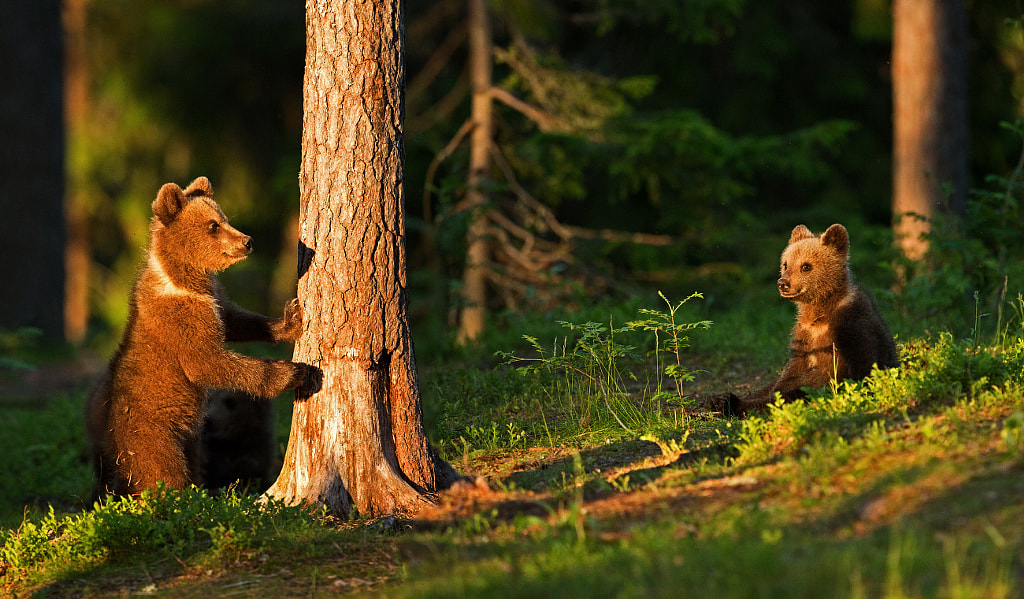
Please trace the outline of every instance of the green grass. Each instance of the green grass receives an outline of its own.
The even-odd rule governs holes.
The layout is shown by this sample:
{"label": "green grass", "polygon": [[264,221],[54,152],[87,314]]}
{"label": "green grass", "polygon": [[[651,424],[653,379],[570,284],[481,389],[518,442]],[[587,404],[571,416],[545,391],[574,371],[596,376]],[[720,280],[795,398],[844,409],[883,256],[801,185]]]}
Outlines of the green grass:
{"label": "green grass", "polygon": [[[1021,342],[1005,349],[979,348],[944,337],[911,359],[908,373],[878,373],[864,385],[847,385],[837,393],[779,407],[763,418],[722,422],[719,431],[738,452],[709,466],[633,469],[642,484],[601,484],[600,453],[591,450],[581,466],[564,459],[547,481],[552,493],[541,500],[555,516],[545,519],[478,518],[471,527],[453,527],[447,536],[423,535],[406,542],[429,556],[391,595],[532,597],[558,590],[575,596],[812,597],[1019,596],[1024,545],[1024,447],[1021,440],[1024,366]],[[624,521],[586,511],[604,495],[648,494],[648,507]],[[738,481],[732,491],[706,492],[712,481]],[[692,447],[700,447],[708,431],[691,431]],[[680,502],[675,510],[656,507],[666,499]],[[582,495],[558,491],[580,487]]]}
{"label": "green grass", "polygon": [[356,591],[397,597],[822,597],[1019,597],[1024,583],[1024,340],[1005,334],[992,347],[944,334],[901,342],[903,368],[876,373],[863,383],[839,386],[741,421],[703,412],[686,399],[729,390],[731,383],[773,374],[785,359],[761,340],[784,339],[793,314],[740,306],[722,314],[689,303],[678,312],[679,322],[717,321],[709,330],[694,332],[679,361],[689,371],[705,370],[682,384],[682,396],[659,395],[677,389],[663,369],[676,359],[657,349],[649,331],[621,331],[637,307],[587,328],[551,327],[535,344],[506,341],[518,360],[487,368],[423,369],[421,381],[428,432],[445,457],[466,474],[486,477],[493,491],[444,499],[447,508],[421,521],[336,521],[317,514],[232,494],[214,498],[196,490],[93,508],[79,499],[91,484],[81,436],[82,394],[42,399],[34,408],[0,406],[0,446],[7,457],[0,488],[5,593],[67,595],[156,592],[166,596],[293,596]]}
{"label": "green grass", "polygon": [[72,396],[63,395],[38,401],[37,405],[9,407],[0,404],[0,454],[4,456],[0,476],[0,529],[16,527],[22,520],[23,514],[38,515],[46,511],[48,505],[53,504],[63,511],[82,509],[88,500],[92,482],[92,473],[85,446],[83,417],[84,396],[83,392]]}

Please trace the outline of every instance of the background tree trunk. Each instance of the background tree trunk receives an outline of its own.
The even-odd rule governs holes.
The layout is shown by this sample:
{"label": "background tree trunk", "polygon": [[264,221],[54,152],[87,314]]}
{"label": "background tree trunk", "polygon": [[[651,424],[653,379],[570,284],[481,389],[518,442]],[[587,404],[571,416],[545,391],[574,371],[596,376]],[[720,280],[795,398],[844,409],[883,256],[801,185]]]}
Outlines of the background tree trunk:
{"label": "background tree trunk", "polygon": [[[66,277],[64,311],[65,336],[70,343],[81,343],[86,337],[90,315],[89,296],[92,258],[87,207],[81,186],[76,186],[65,195],[65,210],[67,242],[65,252]],[[62,11],[65,41],[65,102],[65,121],[69,137],[82,137],[87,121],[90,102],[86,36],[87,10],[87,0],[64,0]]]}
{"label": "background tree trunk", "polygon": [[284,467],[268,494],[291,501],[323,502],[335,514],[376,514],[414,512],[427,500],[422,497],[454,481],[454,471],[436,456],[425,437],[414,355],[407,318],[406,265],[403,213],[403,16],[400,0],[366,3],[353,0],[307,0],[307,37],[300,203],[300,264],[299,297],[305,312],[305,329],[295,348],[294,359],[320,367],[323,377],[321,389],[298,391]]}
{"label": "background tree trunk", "polygon": [[485,0],[469,0],[468,23],[470,84],[472,97],[471,118],[473,129],[471,133],[469,173],[467,184],[466,209],[471,211],[467,235],[467,248],[466,263],[463,278],[463,301],[457,338],[461,344],[475,340],[485,328],[487,297],[487,263],[490,258],[486,219],[483,213],[487,199],[483,186],[490,163],[490,151],[493,126],[491,89],[492,85],[493,46],[490,23]]}
{"label": "background tree trunk", "polygon": [[930,219],[942,212],[953,217],[962,216],[965,209],[968,184],[966,41],[967,12],[963,0],[895,0],[893,7],[894,28],[892,65],[894,128],[894,177],[893,204],[894,228],[899,246],[906,257],[916,260],[921,258],[927,249],[927,241],[920,236],[930,230],[930,222],[902,216],[911,212]]}
{"label": "background tree trunk", "polygon": [[0,130],[4,133],[0,147],[0,210],[4,211],[0,225],[0,279],[4,286],[4,297],[0,304],[0,328],[38,327],[52,341],[64,341],[64,257],[65,237],[63,207],[64,185],[64,139],[61,17],[59,0],[40,0],[31,2],[5,2],[0,24],[0,76],[4,89],[0,96]]}

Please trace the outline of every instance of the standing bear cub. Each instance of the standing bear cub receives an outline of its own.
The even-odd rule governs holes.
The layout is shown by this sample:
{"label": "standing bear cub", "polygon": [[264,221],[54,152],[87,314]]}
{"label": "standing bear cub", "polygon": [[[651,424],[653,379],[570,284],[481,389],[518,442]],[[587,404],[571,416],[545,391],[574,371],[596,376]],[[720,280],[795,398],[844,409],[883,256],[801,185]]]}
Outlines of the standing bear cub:
{"label": "standing bear cub", "polygon": [[894,341],[875,304],[869,295],[855,284],[848,264],[849,240],[847,231],[841,224],[833,224],[818,238],[804,224],[793,228],[790,240],[781,257],[781,275],[777,284],[781,296],[795,302],[798,307],[798,317],[791,336],[789,360],[779,378],[771,385],[742,399],[732,394],[727,397],[727,410],[738,415],[763,408],[772,401],[777,392],[786,402],[804,396],[803,388],[821,388],[845,379],[861,380],[871,372],[873,366],[889,368],[898,366],[898,356]]}
{"label": "standing bear cub", "polygon": [[86,405],[86,421],[99,485],[98,493],[137,494],[162,480],[167,486],[179,489],[199,481],[198,435],[202,426],[209,388],[230,388],[268,399],[304,382],[308,366],[284,360],[266,360],[240,355],[224,348],[227,341],[294,341],[302,331],[302,313],[296,299],[286,305],[283,317],[275,320],[242,309],[227,302],[212,275],[246,258],[252,249],[251,238],[231,226],[213,197],[209,180],[200,176],[184,190],[174,183],[164,184],[154,202],[147,256],[131,294],[128,321],[119,348]]}

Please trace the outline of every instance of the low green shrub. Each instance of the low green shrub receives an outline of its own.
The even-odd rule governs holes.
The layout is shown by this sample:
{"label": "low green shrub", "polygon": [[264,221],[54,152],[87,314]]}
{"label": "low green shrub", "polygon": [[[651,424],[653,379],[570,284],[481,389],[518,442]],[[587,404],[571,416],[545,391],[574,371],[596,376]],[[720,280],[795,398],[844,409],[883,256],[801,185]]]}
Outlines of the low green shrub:
{"label": "low green shrub", "polygon": [[[827,438],[840,441],[853,434],[860,434],[879,421],[896,418],[906,419],[911,411],[924,412],[941,410],[960,400],[970,402],[991,396],[991,390],[1015,389],[1024,384],[1024,338],[1004,346],[980,347],[970,340],[955,341],[949,333],[943,333],[935,341],[904,344],[902,348],[902,364],[899,368],[875,371],[862,382],[846,381],[835,388],[812,391],[807,399],[769,405],[769,413],[749,417],[742,422],[738,445],[740,453],[737,463],[750,464],[763,462],[780,453],[792,452]],[[838,451],[838,443],[825,443]]]}
{"label": "low green shrub", "polygon": [[214,556],[255,550],[278,541],[285,536],[304,532],[320,525],[317,517],[307,508],[286,506],[283,502],[236,494],[233,489],[218,497],[210,497],[205,490],[194,487],[179,491],[160,487],[144,491],[139,498],[110,499],[83,513],[58,516],[52,507],[39,521],[27,520],[16,529],[0,532],[0,559],[9,567],[20,570],[50,563],[71,566],[97,562],[128,562],[153,553],[168,553],[181,561],[203,550]]}
{"label": "low green shrub", "polygon": [[[695,374],[682,363],[681,352],[689,346],[689,333],[710,328],[711,321],[683,322],[677,315],[681,307],[692,299],[703,297],[696,293],[675,304],[659,293],[668,308],[664,311],[640,308],[641,318],[616,327],[611,320],[607,325],[592,321],[581,324],[559,321],[568,332],[560,341],[557,337],[549,350],[535,336],[523,335],[535,354],[531,356],[521,356],[511,352],[497,352],[505,364],[516,366],[519,373],[528,377],[554,381],[552,385],[543,390],[581,430],[601,428],[610,424],[608,416],[625,432],[632,435],[664,425],[665,405],[680,407],[689,402],[682,384],[693,380]],[[663,382],[667,378],[673,382],[672,389],[666,389]],[[647,370],[650,359],[654,361],[654,373]],[[650,348],[645,359],[642,347]],[[644,333],[653,338],[641,339]]]}

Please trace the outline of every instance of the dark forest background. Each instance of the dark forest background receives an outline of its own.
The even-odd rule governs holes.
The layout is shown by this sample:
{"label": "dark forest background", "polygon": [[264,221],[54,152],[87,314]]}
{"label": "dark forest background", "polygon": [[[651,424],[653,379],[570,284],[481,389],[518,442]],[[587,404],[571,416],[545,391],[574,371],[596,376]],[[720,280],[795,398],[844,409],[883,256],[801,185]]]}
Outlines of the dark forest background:
{"label": "dark forest background", "polygon": [[[494,102],[495,165],[485,183],[489,203],[524,234],[508,243],[521,249],[526,240],[559,250],[529,281],[496,260],[488,303],[490,329],[514,326],[514,315],[555,313],[662,291],[674,297],[702,290],[711,306],[773,294],[778,255],[794,225],[803,223],[817,231],[839,221],[851,230],[855,273],[876,292],[898,331],[920,330],[958,305],[969,315],[972,291],[998,309],[1022,287],[1013,256],[1021,247],[1014,170],[1021,152],[1017,124],[1024,92],[1024,44],[1016,1],[968,2],[968,95],[971,207],[959,222],[936,230],[927,276],[903,280],[892,233],[892,9],[884,0],[821,2],[817,0],[551,0],[496,0],[491,3],[494,86],[540,110],[534,113]],[[145,243],[152,199],[162,183],[207,175],[232,223],[255,238],[255,253],[222,277],[237,303],[274,315],[294,292],[304,50],[304,5],[282,0],[66,0],[6,5],[1,47],[8,76],[1,95],[13,97],[12,86],[60,68],[60,85],[41,88],[40,97],[63,94],[63,116],[50,130],[10,137],[2,167],[7,181],[33,177],[22,158],[60,141],[63,191],[0,188],[5,214],[36,212],[61,193],[53,248],[66,244],[66,296],[57,277],[40,293],[65,299],[57,330],[74,344],[109,351],[126,319],[126,296]],[[466,249],[468,146],[451,144],[470,113],[465,1],[406,2],[406,223],[413,330],[418,346],[441,350],[454,346]],[[17,106],[4,99],[5,123],[54,123],[54,108],[36,101]],[[0,237],[45,236],[43,225],[20,217],[0,220]],[[47,319],[8,317],[0,325],[11,334],[27,324],[48,330]],[[26,261],[12,242],[4,245],[5,281],[16,277],[10,265]],[[566,242],[552,222],[579,232]]]}

